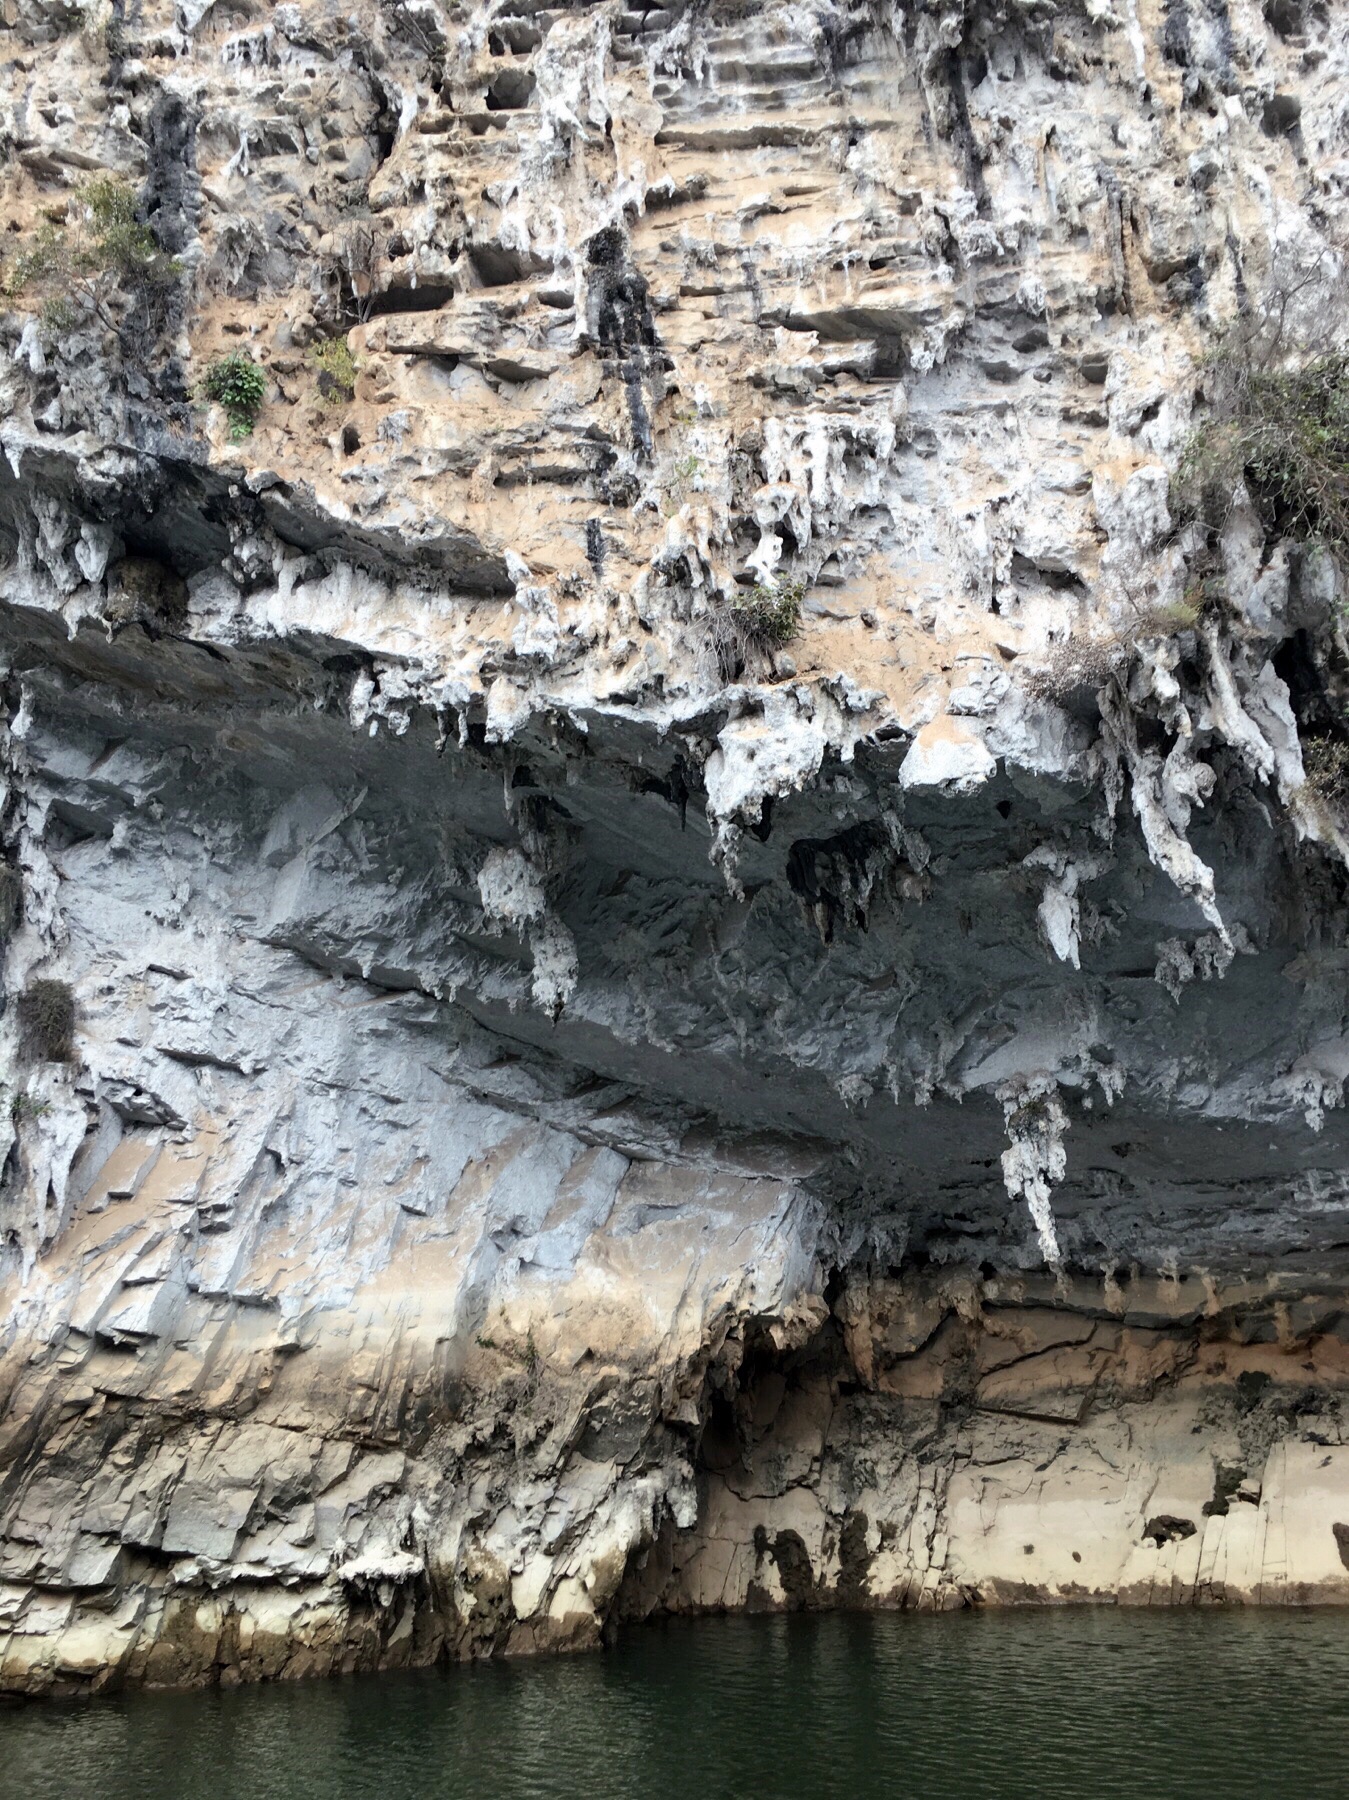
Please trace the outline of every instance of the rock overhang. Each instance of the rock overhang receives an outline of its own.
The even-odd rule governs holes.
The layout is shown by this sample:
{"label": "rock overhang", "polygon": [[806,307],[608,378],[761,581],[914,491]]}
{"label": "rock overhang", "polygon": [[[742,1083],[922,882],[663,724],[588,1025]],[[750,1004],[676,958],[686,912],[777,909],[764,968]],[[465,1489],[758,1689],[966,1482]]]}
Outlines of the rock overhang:
{"label": "rock overhang", "polygon": [[[188,827],[209,838],[213,813],[273,890],[265,901],[251,872],[235,890],[251,929],[328,967],[422,993],[537,1058],[628,1083],[655,1105],[834,1145],[824,1184],[852,1217],[903,1212],[949,1256],[979,1245],[1022,1259],[998,1169],[1000,1094],[1011,1084],[1052,1078],[1072,1113],[1060,1209],[1073,1253],[1104,1260],[1172,1255],[1191,1225],[1229,1269],[1241,1234],[1214,1220],[1215,1169],[1225,1169],[1257,1212],[1252,1252],[1268,1256],[1273,1215],[1296,1241],[1297,1191],[1337,1162],[1337,1015],[1278,939],[1278,898],[1289,879],[1286,846],[1259,805],[1194,825],[1192,843],[1221,873],[1217,901],[1242,954],[1204,961],[1210,923],[1125,830],[1101,853],[1102,796],[1088,784],[1010,769],[965,795],[901,787],[910,740],[887,732],[831,751],[736,836],[734,892],[716,863],[703,770],[743,697],[698,710],[692,730],[599,707],[533,718],[506,744],[478,743],[468,707],[466,742],[430,707],[412,711],[403,730],[353,731],[337,640],[203,645],[85,625],[42,642],[13,614],[15,664],[32,696],[26,747],[34,780],[65,837],[107,839],[125,859]],[[509,851],[537,870],[538,902],[570,935],[577,969],[561,1010],[540,1012],[530,997],[528,930],[482,914],[481,872],[489,857]],[[1076,969],[1044,926],[1045,889],[1079,861],[1085,877],[1071,901],[1088,919]],[[1116,1144],[1165,1144],[1162,1155],[1119,1157]],[[1263,1022],[1254,1042],[1226,1020]]]}

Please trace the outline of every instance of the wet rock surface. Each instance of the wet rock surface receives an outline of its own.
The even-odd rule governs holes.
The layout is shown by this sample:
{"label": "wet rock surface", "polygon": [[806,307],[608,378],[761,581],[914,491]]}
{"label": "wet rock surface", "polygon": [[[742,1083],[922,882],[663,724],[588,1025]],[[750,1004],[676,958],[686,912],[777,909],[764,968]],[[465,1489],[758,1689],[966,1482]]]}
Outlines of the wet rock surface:
{"label": "wet rock surface", "polygon": [[[612,1623],[665,1610],[1111,1599],[1152,1603],[1346,1598],[1349,977],[1342,802],[1306,778],[1302,748],[1343,716],[1342,575],[1324,549],[1284,542],[1244,493],[1213,532],[1171,508],[1204,352],[1245,295],[1285,283],[1310,307],[1334,272],[1346,79],[1339,15],[1212,7],[668,10],[138,4],[99,14],[12,0],[0,63],[6,207],[21,246],[99,169],[124,177],[176,274],[167,292],[112,291],[56,323],[15,293],[0,324],[0,560],[5,866],[17,899],[5,956],[0,1685],[26,1693],[230,1680],[597,1644]],[[246,439],[199,398],[206,365],[243,345],[267,372],[267,398]],[[799,583],[800,628],[775,646],[737,624],[736,596]],[[49,1058],[24,1030],[24,994],[60,982],[75,1009],[69,1053]],[[340,332],[354,358],[349,382],[310,354]]]}

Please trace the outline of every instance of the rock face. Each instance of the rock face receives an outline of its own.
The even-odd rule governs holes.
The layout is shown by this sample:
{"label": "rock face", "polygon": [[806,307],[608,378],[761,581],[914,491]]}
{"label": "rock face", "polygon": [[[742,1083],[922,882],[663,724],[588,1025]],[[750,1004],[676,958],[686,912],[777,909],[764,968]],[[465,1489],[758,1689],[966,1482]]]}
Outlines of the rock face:
{"label": "rock face", "polygon": [[[1087,1600],[1349,1600],[1349,946],[1341,801],[1305,775],[1303,745],[1343,736],[1342,575],[1326,549],[1290,541],[1240,486],[1211,530],[1171,501],[1206,349],[1255,294],[1314,314],[1338,276],[1349,81],[1344,8],[1246,0],[671,7],[227,0],[3,1],[0,108],[11,281],[0,337],[0,634],[4,673],[3,1351],[0,1438],[0,1687],[34,1694],[283,1675],[598,1643],[610,1624],[661,1610]],[[91,174],[124,179],[172,274],[156,286],[82,266],[44,312],[15,270],[42,231],[75,232]],[[251,436],[200,397],[207,366],[242,348],[268,377]],[[69,1048],[41,1020],[39,981],[75,999]]]}

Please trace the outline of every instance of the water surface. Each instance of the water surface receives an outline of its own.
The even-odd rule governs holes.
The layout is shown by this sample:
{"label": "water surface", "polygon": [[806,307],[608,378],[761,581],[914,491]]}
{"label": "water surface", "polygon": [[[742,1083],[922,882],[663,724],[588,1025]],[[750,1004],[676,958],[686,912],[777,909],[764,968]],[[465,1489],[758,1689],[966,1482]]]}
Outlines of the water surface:
{"label": "water surface", "polygon": [[667,1623],[631,1633],[607,1654],[201,1693],[33,1705],[0,1713],[0,1794],[21,1800],[486,1800],[872,1800],[1214,1800],[1251,1795],[1270,1800],[1349,1797],[1349,1611],[1147,1612],[1104,1610],[725,1619]]}

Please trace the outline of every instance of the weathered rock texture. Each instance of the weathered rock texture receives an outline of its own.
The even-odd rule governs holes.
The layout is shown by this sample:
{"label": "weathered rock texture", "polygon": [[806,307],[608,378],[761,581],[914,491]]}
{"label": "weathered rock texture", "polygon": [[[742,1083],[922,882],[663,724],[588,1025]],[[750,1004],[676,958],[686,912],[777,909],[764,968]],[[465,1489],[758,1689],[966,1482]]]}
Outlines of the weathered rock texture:
{"label": "weathered rock texture", "polygon": [[[129,284],[44,325],[21,294],[0,326],[0,633],[6,658],[3,829],[23,906],[5,955],[0,1686],[30,1692],[244,1678],[598,1642],[609,1623],[661,1608],[1349,1598],[1349,1186],[1345,1172],[1349,1015],[1343,817],[1304,777],[1301,741],[1342,718],[1341,577],[1328,554],[1276,541],[1240,493],[1216,542],[1168,501],[1206,345],[1253,294],[1321,304],[1349,168],[1349,33],[1342,5],[1185,0],[569,9],[360,0],[119,0],[109,9],[2,0],[3,207],[16,253],[93,170],[125,176],[178,276],[148,297]],[[269,373],[258,427],[242,444],[196,395],[211,357],[243,345]],[[71,1060],[43,1061],[16,1001],[36,977],[69,982],[77,1005]],[[806,584],[800,632],[776,650],[742,629],[731,599],[779,577]],[[345,328],[358,366],[353,390],[308,353]]]}

